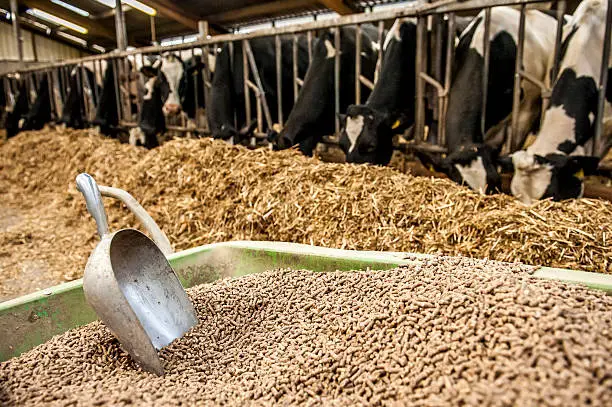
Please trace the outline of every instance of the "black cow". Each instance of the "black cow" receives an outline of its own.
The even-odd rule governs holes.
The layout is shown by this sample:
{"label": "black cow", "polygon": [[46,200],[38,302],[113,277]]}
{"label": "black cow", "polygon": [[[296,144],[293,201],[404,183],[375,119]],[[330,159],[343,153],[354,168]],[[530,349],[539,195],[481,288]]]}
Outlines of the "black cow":
{"label": "black cow", "polygon": [[[298,144],[301,151],[307,155],[312,155],[317,144],[324,135],[334,134],[335,128],[334,60],[337,51],[334,46],[334,33],[326,32],[318,38],[313,51],[313,59],[307,73],[297,101],[279,137],[278,147],[282,149]],[[347,107],[355,101],[355,51],[356,29],[352,27],[343,27],[340,32],[341,38],[341,59],[340,112],[346,111]],[[373,25],[362,25],[362,63],[361,67],[362,75],[370,80],[374,79],[379,44],[376,43],[378,35],[377,30]],[[362,84],[361,91],[362,97],[368,97],[371,90]]]}
{"label": "black cow", "polygon": [[21,129],[25,115],[28,113],[29,108],[28,93],[26,84],[24,79],[17,79],[17,93],[13,104],[11,106],[11,101],[7,101],[7,112],[5,126],[7,133],[7,138],[15,137]]}
{"label": "black cow", "polygon": [[[525,203],[529,204],[540,199],[551,197],[555,200],[581,197],[583,193],[583,175],[595,172],[600,158],[604,156],[610,147],[612,128],[612,58],[608,62],[609,81],[606,90],[606,99],[604,117],[597,117],[598,93],[607,6],[608,2],[596,0],[585,0],[580,4],[571,21],[564,29],[564,38],[562,46],[562,60],[557,78],[554,84],[549,107],[546,112],[542,125],[534,143],[525,150],[513,153],[510,161],[515,171],[511,186],[512,193]],[[600,144],[595,147],[595,156],[584,156],[585,150],[591,147],[595,126],[598,120],[604,120],[604,133]]]}
{"label": "black cow", "polygon": [[342,127],[340,145],[346,155],[348,162],[362,163],[366,162],[384,165],[389,163],[393,151],[392,140],[394,134],[402,133],[406,129],[413,124],[415,115],[415,98],[410,96],[415,94],[416,23],[416,19],[397,19],[387,35],[383,47],[384,55],[378,80],[372,92],[364,105],[350,105],[346,111],[346,115],[341,115]]}
{"label": "black cow", "polygon": [[[480,13],[462,34],[455,55],[453,78],[450,91],[446,127],[448,155],[442,159],[425,153],[417,153],[425,165],[433,165],[435,169],[447,173],[456,183],[464,183],[475,190],[489,193],[499,190],[501,182],[496,166],[497,157],[505,139],[511,119],[512,101],[517,34],[520,12],[510,7],[497,7],[492,9],[490,32],[490,66],[488,82],[485,127],[486,136],[481,129],[482,98],[483,94],[482,79],[484,64],[483,53],[484,23],[484,11]],[[526,16],[524,67],[526,72],[543,81],[546,76],[546,66],[555,46],[556,20],[547,14],[531,9]],[[519,112],[519,124],[517,145],[520,145],[540,115],[540,88],[523,79],[521,83],[522,97]]]}
{"label": "black cow", "polygon": [[118,130],[119,120],[117,101],[115,78],[115,72],[112,61],[106,68],[96,111],[96,115],[93,124],[99,126],[101,134],[112,136],[116,135]]}
{"label": "black cow", "polygon": [[[210,94],[211,102],[207,109],[207,115],[210,129],[213,137],[238,143],[243,142],[245,137],[253,128],[253,123],[246,123],[246,118],[242,55],[242,42],[234,42],[233,47],[233,53],[230,57],[230,45],[226,43],[217,57]],[[250,44],[265,94],[271,117],[275,124],[278,120],[278,111],[276,77],[275,39],[270,37],[250,39]],[[281,41],[282,65],[282,106],[284,115],[291,111],[294,105],[292,48],[293,36],[282,36]],[[308,68],[308,48],[305,36],[298,36],[297,52],[298,77],[303,77]],[[253,120],[256,109],[256,101],[254,92],[250,92]],[[251,82],[255,80],[251,71]],[[236,125],[233,121],[236,114]]]}
{"label": "black cow", "polygon": [[38,85],[35,101],[27,113],[23,117],[24,120],[20,130],[39,130],[43,128],[45,124],[49,123],[52,119],[51,112],[51,103],[48,78],[46,74],[44,74]]}
{"label": "black cow", "polygon": [[[76,129],[82,129],[88,126],[90,120],[87,116],[86,111],[83,91],[89,92],[93,92],[92,86],[98,86],[93,73],[89,68],[84,67],[85,77],[79,74],[80,67],[76,66],[71,70],[69,81],[69,87],[60,122],[68,127]],[[87,83],[82,83],[81,78],[86,78]],[[85,95],[91,98],[91,95],[86,93]],[[98,94],[102,91],[99,89]],[[89,104],[93,107],[95,105]]]}

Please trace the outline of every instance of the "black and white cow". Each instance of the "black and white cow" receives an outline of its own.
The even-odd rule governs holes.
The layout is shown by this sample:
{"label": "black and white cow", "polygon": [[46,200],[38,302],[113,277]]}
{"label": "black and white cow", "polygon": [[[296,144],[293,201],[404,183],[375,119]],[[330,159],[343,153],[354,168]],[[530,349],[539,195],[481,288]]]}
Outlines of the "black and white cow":
{"label": "black and white cow", "polygon": [[350,105],[346,111],[346,115],[341,115],[342,125],[340,144],[346,155],[347,162],[363,163],[367,162],[375,164],[385,165],[389,163],[393,150],[392,139],[394,134],[399,134],[413,124],[415,101],[414,97],[415,91],[416,24],[416,19],[412,18],[396,20],[387,35],[383,44],[384,55],[378,79],[371,94],[364,105]]}
{"label": "black and white cow", "polygon": [[[501,182],[496,166],[498,155],[506,137],[511,119],[514,73],[520,12],[510,7],[494,7],[491,14],[490,37],[490,59],[485,122],[485,135],[481,129],[482,98],[484,90],[482,84],[484,65],[483,50],[484,28],[484,11],[477,16],[461,35],[455,54],[452,84],[449,95],[446,129],[448,155],[442,159],[430,154],[418,153],[419,158],[427,165],[432,165],[436,170],[447,173],[457,183],[466,184],[474,190],[489,193],[500,190]],[[526,21],[524,53],[524,70],[533,77],[545,81],[549,58],[553,52],[557,22],[552,16],[536,10],[528,10],[526,14]],[[540,115],[540,88],[528,81],[522,79],[521,86],[522,96],[519,109],[517,146],[521,144]]]}
{"label": "black and white cow", "polygon": [[[337,50],[334,46],[334,33],[326,32],[318,38],[313,51],[313,59],[304,80],[304,84],[299,94],[298,99],[285,124],[279,136],[278,146],[281,150],[298,144],[301,152],[307,155],[312,155],[317,144],[323,136],[333,134],[335,130],[335,119],[334,66],[336,53],[340,51],[341,59],[340,74],[341,78],[340,91],[340,112],[344,112],[355,100],[355,55],[356,29],[352,27],[343,27],[340,32],[341,40],[341,49]],[[373,81],[378,54],[377,29],[371,25],[362,25],[362,48],[361,71],[363,76]],[[370,89],[362,84],[361,91],[362,97],[369,97]]]}
{"label": "black and white cow", "polygon": [[[178,55],[168,54],[157,60],[151,65],[143,66],[140,70],[144,77],[144,93],[138,121],[139,125],[130,131],[130,143],[143,145],[150,148],[159,145],[157,138],[166,131],[166,119],[175,119],[185,114],[189,127],[196,127],[193,123],[199,109],[204,108],[204,64],[200,56],[195,56],[184,63]],[[197,98],[193,84],[197,85]]]}
{"label": "black and white cow", "polygon": [[[242,143],[249,132],[253,130],[254,125],[253,116],[251,123],[246,123],[246,118],[242,54],[242,42],[234,42],[233,47],[228,44],[224,45],[216,59],[216,64],[210,93],[211,103],[207,110],[208,123],[213,137],[236,143]],[[270,37],[263,37],[250,40],[250,44],[265,94],[271,117],[274,123],[278,123],[278,98],[275,50],[275,39]],[[293,66],[292,52],[293,46],[293,36],[282,36],[281,40],[282,94],[282,109],[285,116],[290,112],[294,105]],[[306,39],[304,35],[299,35],[297,46],[297,69],[299,77],[303,77],[308,69],[308,48]],[[254,92],[250,92],[252,112],[255,112],[256,101]],[[233,48],[233,54],[229,51]]]}
{"label": "black and white cow", "polygon": [[[606,90],[606,104],[603,118],[597,117],[598,93],[600,82],[600,71],[604,38],[607,1],[597,0],[585,0],[580,4],[571,21],[564,29],[564,36],[562,48],[562,58],[558,76],[554,84],[550,102],[539,132],[533,144],[526,149],[512,154],[511,161],[515,172],[511,184],[511,192],[523,202],[529,204],[542,198],[551,198],[558,200],[581,197],[583,192],[583,174],[596,171],[600,157],[605,155],[609,147],[612,118],[612,85],[609,81]],[[595,148],[596,156],[584,156],[585,148],[590,150],[594,133],[594,124],[598,120],[603,120],[608,133],[604,135],[602,143]],[[612,57],[608,63],[608,76],[612,79]]]}

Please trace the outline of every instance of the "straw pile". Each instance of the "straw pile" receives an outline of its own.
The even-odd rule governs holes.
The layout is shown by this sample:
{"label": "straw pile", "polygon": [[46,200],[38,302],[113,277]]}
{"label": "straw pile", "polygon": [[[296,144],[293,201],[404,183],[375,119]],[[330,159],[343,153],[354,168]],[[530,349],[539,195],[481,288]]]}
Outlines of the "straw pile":
{"label": "straw pile", "polygon": [[[99,183],[123,188],[132,193],[153,216],[178,250],[212,242],[241,239],[286,241],[349,249],[403,251],[466,256],[611,273],[608,238],[612,224],[612,203],[586,199],[556,203],[545,200],[527,208],[508,195],[482,196],[447,180],[415,177],[382,167],[325,163],[304,157],[293,151],[275,152],[248,149],[210,140],[174,140],[151,152],[80,132],[69,131],[64,134],[49,132],[23,133],[0,147],[0,193],[3,197],[2,205],[16,212],[20,221],[4,229],[0,220],[0,265],[4,278],[18,276],[22,271],[14,265],[24,260],[45,260],[47,269],[58,281],[79,276],[89,253],[97,241],[93,220],[86,214],[83,200],[74,187],[74,178],[81,170],[91,173]],[[112,228],[138,225],[118,204],[108,201]]]}
{"label": "straw pile", "polygon": [[159,405],[293,405],[522,406],[549,406],[608,405],[612,399],[612,297],[584,287],[530,278],[523,266],[463,258],[436,258],[393,270],[321,273],[284,270],[220,281],[189,289],[200,322],[195,328],[160,352],[167,373],[162,378],[140,371],[104,326],[97,322],[65,333],[18,357],[0,364],[0,405]]}

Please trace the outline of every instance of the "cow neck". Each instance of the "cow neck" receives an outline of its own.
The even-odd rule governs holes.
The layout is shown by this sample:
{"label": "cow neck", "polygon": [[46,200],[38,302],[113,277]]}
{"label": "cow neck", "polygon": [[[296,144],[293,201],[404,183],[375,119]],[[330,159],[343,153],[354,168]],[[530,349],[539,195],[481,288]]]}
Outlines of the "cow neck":
{"label": "cow neck", "polygon": [[378,82],[367,101],[366,105],[375,110],[387,115],[395,113],[407,113],[410,118],[414,119],[414,98],[405,97],[415,93],[415,67],[414,63],[416,56],[416,28],[413,23],[404,22],[401,29],[401,40],[392,39],[389,44],[385,53]]}

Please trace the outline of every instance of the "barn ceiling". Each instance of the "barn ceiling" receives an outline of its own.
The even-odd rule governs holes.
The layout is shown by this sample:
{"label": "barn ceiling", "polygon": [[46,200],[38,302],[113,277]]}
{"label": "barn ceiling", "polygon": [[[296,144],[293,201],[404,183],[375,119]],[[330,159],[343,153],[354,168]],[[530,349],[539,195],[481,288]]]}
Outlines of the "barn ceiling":
{"label": "barn ceiling", "polygon": [[[368,7],[383,3],[397,2],[397,0],[265,0],[193,0],[189,1],[155,0],[140,0],[140,2],[157,10],[154,21],[157,40],[170,37],[196,33],[198,20],[205,20],[209,22],[213,34],[231,31],[234,28],[245,24],[301,15],[332,11],[343,15],[362,11]],[[38,19],[25,12],[29,9],[38,9],[69,21],[87,29],[87,34],[77,33],[63,27],[51,24],[46,21],[38,20],[52,29],[50,35],[54,36],[58,32],[63,31],[87,40],[90,47],[95,44],[110,50],[116,46],[115,36],[114,9],[101,3],[115,0],[60,0],[87,12],[88,16],[81,15],[50,0],[18,0],[21,16],[30,20]],[[124,4],[125,15],[129,45],[138,47],[151,44],[151,16]],[[0,7],[10,11],[9,0],[0,0]],[[35,29],[24,24],[25,29]]]}

